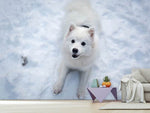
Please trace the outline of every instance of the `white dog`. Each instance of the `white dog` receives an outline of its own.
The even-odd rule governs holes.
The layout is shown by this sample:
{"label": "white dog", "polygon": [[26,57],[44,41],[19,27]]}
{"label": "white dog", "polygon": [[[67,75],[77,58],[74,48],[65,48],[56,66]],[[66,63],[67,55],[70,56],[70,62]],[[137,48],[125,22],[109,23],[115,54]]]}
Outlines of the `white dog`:
{"label": "white dog", "polygon": [[90,73],[92,65],[93,65],[98,53],[98,39],[97,35],[100,30],[99,21],[97,14],[93,10],[88,0],[74,0],[67,5],[67,11],[65,16],[63,28],[62,28],[64,32],[63,33],[62,53],[62,60],[58,71],[59,75],[58,79],[55,84],[54,87],[54,93],[57,94],[61,92],[66,78],[67,74],[70,70],[77,70],[80,72],[81,76],[78,90],[77,94],[78,98],[83,98],[84,96],[86,87]]}

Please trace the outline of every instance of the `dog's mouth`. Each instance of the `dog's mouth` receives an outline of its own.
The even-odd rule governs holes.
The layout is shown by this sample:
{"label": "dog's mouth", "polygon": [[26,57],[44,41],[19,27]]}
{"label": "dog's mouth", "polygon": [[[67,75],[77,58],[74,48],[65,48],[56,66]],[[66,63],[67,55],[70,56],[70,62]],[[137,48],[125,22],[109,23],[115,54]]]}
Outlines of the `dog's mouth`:
{"label": "dog's mouth", "polygon": [[72,54],[72,58],[78,58],[79,56],[80,55],[74,54]]}

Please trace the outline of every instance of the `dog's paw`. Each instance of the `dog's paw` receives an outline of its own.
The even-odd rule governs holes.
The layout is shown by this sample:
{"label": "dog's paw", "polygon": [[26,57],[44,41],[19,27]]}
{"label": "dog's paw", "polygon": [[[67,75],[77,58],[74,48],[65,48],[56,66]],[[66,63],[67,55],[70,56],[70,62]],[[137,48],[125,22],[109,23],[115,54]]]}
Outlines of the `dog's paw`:
{"label": "dog's paw", "polygon": [[62,85],[60,83],[56,83],[53,88],[53,93],[55,94],[59,94],[62,90]]}
{"label": "dog's paw", "polygon": [[83,91],[78,91],[77,95],[78,99],[84,99],[85,96],[85,92]]}

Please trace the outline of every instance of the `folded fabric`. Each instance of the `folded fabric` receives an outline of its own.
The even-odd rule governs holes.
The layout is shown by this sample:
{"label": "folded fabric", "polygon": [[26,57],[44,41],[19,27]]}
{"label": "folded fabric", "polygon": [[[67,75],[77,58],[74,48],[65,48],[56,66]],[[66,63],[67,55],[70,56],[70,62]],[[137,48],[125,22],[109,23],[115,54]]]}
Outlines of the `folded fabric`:
{"label": "folded fabric", "polygon": [[127,94],[126,97],[126,101],[127,103],[132,102],[138,102],[145,103],[144,96],[144,92],[142,84],[131,75],[128,75],[121,80],[121,81],[125,83],[127,85],[125,85],[127,93],[126,91]]}

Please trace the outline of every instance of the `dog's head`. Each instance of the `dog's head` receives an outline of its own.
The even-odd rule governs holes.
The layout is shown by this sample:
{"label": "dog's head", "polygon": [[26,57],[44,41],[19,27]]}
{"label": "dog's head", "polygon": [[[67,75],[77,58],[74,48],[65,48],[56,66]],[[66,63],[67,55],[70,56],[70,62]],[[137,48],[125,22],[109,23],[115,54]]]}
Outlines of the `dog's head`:
{"label": "dog's head", "polygon": [[78,26],[72,25],[69,28],[69,29],[66,35],[64,41],[65,39],[64,43],[65,49],[73,59],[75,59],[79,58],[83,56],[90,56],[92,53],[92,51],[94,47],[94,29],[92,28],[86,28]]}

